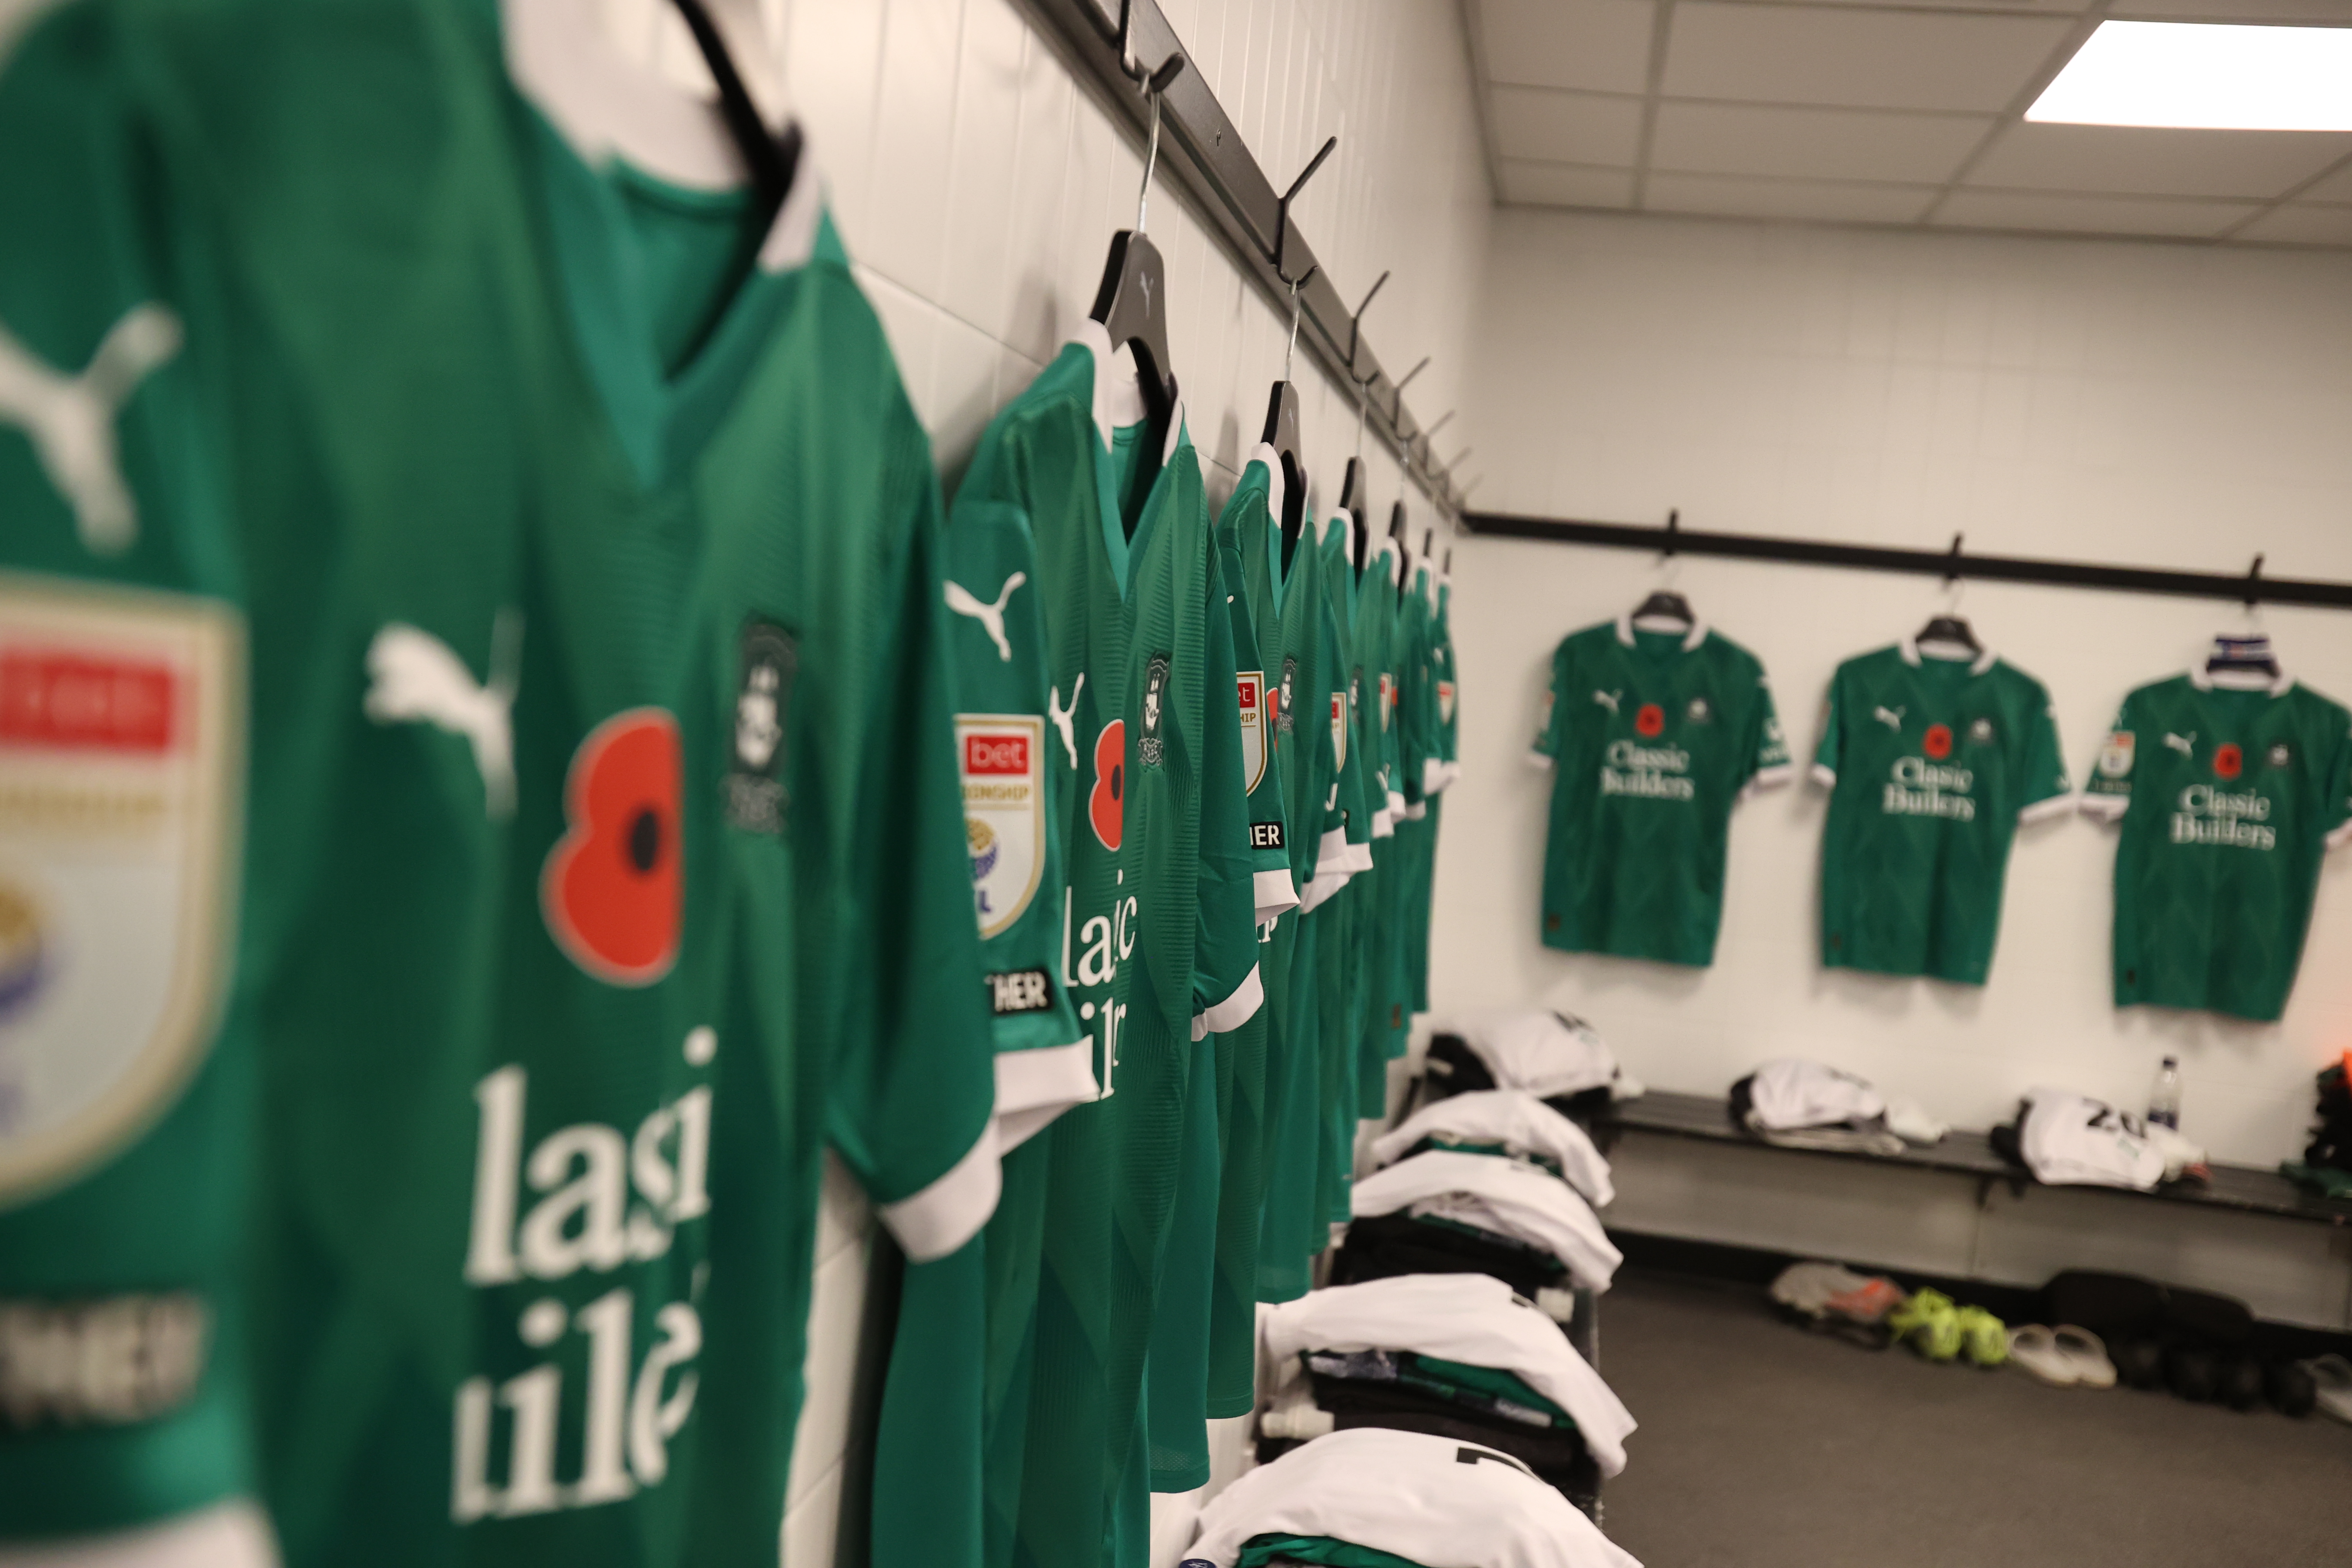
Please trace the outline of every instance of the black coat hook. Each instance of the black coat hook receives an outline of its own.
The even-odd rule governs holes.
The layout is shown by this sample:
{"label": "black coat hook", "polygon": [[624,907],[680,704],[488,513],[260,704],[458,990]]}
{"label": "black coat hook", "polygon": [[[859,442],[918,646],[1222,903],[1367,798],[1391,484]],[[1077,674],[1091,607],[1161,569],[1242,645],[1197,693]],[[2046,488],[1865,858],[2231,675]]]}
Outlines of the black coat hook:
{"label": "black coat hook", "polygon": [[1351,315],[1351,329],[1348,360],[1348,374],[1360,385],[1367,384],[1367,378],[1357,377],[1357,368],[1360,341],[1360,321],[1369,307],[1391,276],[1391,272],[1385,269]]}
{"label": "black coat hook", "polygon": [[1947,556],[1947,569],[1943,575],[1944,582],[1948,584],[1958,580],[1961,575],[1961,561],[1964,534],[1956,531]]}
{"label": "black coat hook", "polygon": [[2264,553],[2257,553],[2253,558],[2246,579],[2243,603],[2247,608],[2252,609],[2260,600],[2260,586],[2265,557]]}
{"label": "black coat hook", "polygon": [[1665,537],[1663,549],[1663,557],[1671,560],[1675,554],[1679,547],[1679,509],[1670,509],[1669,517],[1664,528]]}
{"label": "black coat hook", "polygon": [[1328,138],[1277,201],[1277,226],[1274,248],[1268,259],[1284,283],[1295,289],[1304,284],[1314,269],[1296,279],[1288,276],[1286,265],[1287,239],[1290,229],[1289,216],[1292,204],[1308,180],[1337,148],[1339,139],[1335,135]]}

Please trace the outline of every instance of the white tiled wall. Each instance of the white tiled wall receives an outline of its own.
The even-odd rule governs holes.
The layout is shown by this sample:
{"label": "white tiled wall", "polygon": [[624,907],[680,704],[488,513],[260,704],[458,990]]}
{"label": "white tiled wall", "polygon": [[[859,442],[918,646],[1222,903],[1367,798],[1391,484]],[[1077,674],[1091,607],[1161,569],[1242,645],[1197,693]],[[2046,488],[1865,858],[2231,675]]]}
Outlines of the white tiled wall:
{"label": "white tiled wall", "polygon": [[[2142,244],[1891,235],[1732,222],[1506,213],[1497,216],[1472,405],[1490,458],[1486,506],[1546,515],[1656,523],[1679,507],[1685,525],[1941,548],[1964,531],[1969,549],[2242,574],[2258,550],[2273,575],[2352,578],[2352,258]],[[1982,991],[1819,969],[1813,934],[1822,795],[1808,784],[1738,807],[1717,963],[1703,973],[1548,952],[1536,931],[1546,779],[1522,763],[1551,647],[1562,634],[1628,608],[1663,576],[1654,557],[1551,544],[1473,538],[1454,560],[1466,775],[1449,798],[1437,879],[1433,989],[1442,1008],[1541,998],[1595,1018],[1638,1076],[1659,1087],[1715,1093],[1767,1057],[1806,1054],[1857,1069],[1963,1126],[2005,1120],[2021,1089],[2046,1081],[2140,1106],[2159,1056],[2179,1053],[2187,1079],[2183,1129],[2222,1159],[2264,1165],[2299,1154],[2316,1068],[2352,1044],[2352,850],[2332,858],[2289,1014],[2272,1027],[2109,1005],[2110,831],[2074,816],[2020,834],[1991,982]],[[2078,779],[2126,689],[2184,667],[2242,613],[2227,603],[1990,584],[1965,587],[1960,607],[1987,642],[2048,683]],[[1933,579],[1686,558],[1675,583],[1704,616],[1764,659],[1793,743],[1811,749],[1824,683],[1838,659],[1914,631],[1945,599]],[[2289,664],[2318,689],[2352,700],[2352,615],[2278,608],[2262,614]],[[2081,1211],[2128,1230],[2149,1217],[2112,1205]],[[2044,1235],[2034,1268],[2066,1251]],[[1775,1245],[1764,1215],[1751,1240]]]}
{"label": "white tiled wall", "polygon": [[[1015,0],[724,0],[714,6],[739,43],[764,38],[770,53],[743,62],[755,93],[794,112],[950,489],[986,424],[1055,353],[1065,325],[1090,305],[1112,233],[1134,223],[1142,151],[1074,79]],[[1162,0],[1165,15],[1269,177],[1283,185],[1330,133],[1342,144],[1299,200],[1294,216],[1343,296],[1358,299],[1384,268],[1395,273],[1365,321],[1366,337],[1396,372],[1433,355],[1409,400],[1425,421],[1451,407],[1466,381],[1469,331],[1491,210],[1460,21],[1453,0]],[[1148,230],[1168,263],[1171,352],[1194,442],[1208,462],[1211,501],[1221,502],[1262,422],[1268,386],[1281,373],[1286,319],[1244,281],[1209,231],[1163,183],[1150,202]],[[809,1401],[800,1427],[782,1549],[794,1568],[832,1563],[869,1226],[851,1183],[831,1172],[811,1325]],[[1294,377],[1302,391],[1303,453],[1328,506],[1356,440],[1352,405],[1301,355]],[[690,42],[658,0],[602,0],[608,25],[691,82],[700,75]],[[1380,519],[1401,490],[1395,465],[1371,442],[1365,450]],[[1442,456],[1467,440],[1467,413],[1441,439]],[[1417,528],[1433,517],[1410,496]]]}

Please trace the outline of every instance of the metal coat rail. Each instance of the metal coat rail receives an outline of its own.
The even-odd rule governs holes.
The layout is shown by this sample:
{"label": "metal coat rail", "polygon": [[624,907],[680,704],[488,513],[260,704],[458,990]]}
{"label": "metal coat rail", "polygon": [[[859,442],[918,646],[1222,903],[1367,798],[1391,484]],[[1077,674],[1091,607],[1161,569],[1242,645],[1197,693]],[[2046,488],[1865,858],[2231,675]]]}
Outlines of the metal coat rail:
{"label": "metal coat rail", "polygon": [[1469,533],[1632,549],[1664,554],[1681,553],[1986,581],[2007,581],[2126,592],[2352,609],[2352,583],[2264,577],[2259,554],[2244,574],[2208,574],[2042,558],[1964,554],[1958,535],[1947,552],[1889,548],[1804,539],[1682,529],[1677,519],[1662,527],[1472,511],[1462,518],[1463,529]]}
{"label": "metal coat rail", "polygon": [[1021,0],[1040,21],[1075,76],[1141,139],[1149,124],[1149,100],[1142,85],[1125,69],[1121,44],[1146,72],[1158,71],[1171,56],[1182,56],[1186,65],[1162,92],[1159,165],[1223,241],[1226,250],[1286,321],[1293,304],[1288,279],[1307,278],[1297,292],[1301,342],[1334,379],[1360,387],[1369,430],[1391,450],[1404,472],[1440,510],[1451,516],[1460,510],[1450,470],[1432,464],[1426,432],[1402,403],[1400,388],[1362,338],[1358,321],[1296,225],[1287,226],[1283,196],[1257,163],[1154,0]]}

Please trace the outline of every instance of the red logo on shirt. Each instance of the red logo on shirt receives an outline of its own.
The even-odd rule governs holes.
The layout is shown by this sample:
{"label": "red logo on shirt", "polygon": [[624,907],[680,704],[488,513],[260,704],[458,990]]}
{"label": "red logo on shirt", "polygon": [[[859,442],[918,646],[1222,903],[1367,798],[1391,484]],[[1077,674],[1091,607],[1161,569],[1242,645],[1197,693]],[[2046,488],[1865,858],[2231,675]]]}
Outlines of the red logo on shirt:
{"label": "red logo on shirt", "polygon": [[1638,710],[1635,721],[1635,728],[1640,734],[1645,737],[1655,737],[1662,732],[1664,726],[1664,710],[1658,704],[1645,704]]}
{"label": "red logo on shirt", "polygon": [[1095,783],[1088,797],[1088,817],[1098,839],[1107,849],[1118,850],[1123,834],[1124,752],[1125,732],[1123,720],[1114,720],[1106,724],[1098,735],[1094,750]]}
{"label": "red logo on shirt", "polygon": [[1029,742],[1026,736],[998,733],[973,733],[966,735],[964,772],[969,774],[1026,775],[1029,771]]}
{"label": "red logo on shirt", "polygon": [[160,752],[172,746],[174,695],[173,672],[166,666],[121,658],[51,649],[12,648],[0,655],[0,744],[68,750]]}
{"label": "red logo on shirt", "polygon": [[664,710],[647,707],[623,711],[602,722],[579,744],[567,773],[564,799],[568,828],[544,862],[541,883],[542,915],[556,943],[584,972],[609,984],[639,988],[666,976],[677,956],[682,916],[681,832],[682,750],[677,721]]}
{"label": "red logo on shirt", "polygon": [[1935,723],[1928,728],[1924,737],[1923,749],[1927,756],[1939,761],[1948,757],[1952,749],[1953,736],[1949,726],[1942,723]]}
{"label": "red logo on shirt", "polygon": [[2213,757],[2213,769],[2218,777],[2226,780],[2235,779],[2242,772],[2243,759],[2242,748],[2236,742],[2228,742],[2218,747]]}

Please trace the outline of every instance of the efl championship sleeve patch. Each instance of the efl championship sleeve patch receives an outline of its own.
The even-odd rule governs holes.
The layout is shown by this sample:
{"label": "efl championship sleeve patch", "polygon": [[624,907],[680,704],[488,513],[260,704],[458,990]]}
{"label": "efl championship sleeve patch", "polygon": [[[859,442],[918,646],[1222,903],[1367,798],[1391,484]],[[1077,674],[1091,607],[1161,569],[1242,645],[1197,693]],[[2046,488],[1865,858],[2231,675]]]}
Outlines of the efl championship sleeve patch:
{"label": "efl championship sleeve patch", "polygon": [[955,726],[976,915],[983,940],[1008,930],[1030,907],[1041,881],[1044,864],[1044,719],[1038,715],[958,714]]}
{"label": "efl championship sleeve patch", "polygon": [[2136,752],[2136,732],[2128,731],[2117,731],[2110,734],[2101,752],[2097,764],[2098,774],[2101,779],[2119,781],[2127,779],[2133,771]]}

